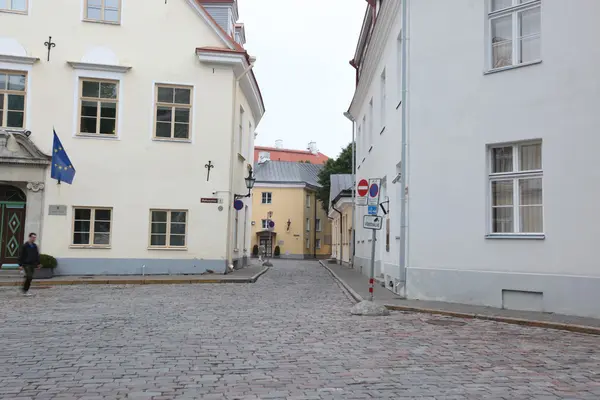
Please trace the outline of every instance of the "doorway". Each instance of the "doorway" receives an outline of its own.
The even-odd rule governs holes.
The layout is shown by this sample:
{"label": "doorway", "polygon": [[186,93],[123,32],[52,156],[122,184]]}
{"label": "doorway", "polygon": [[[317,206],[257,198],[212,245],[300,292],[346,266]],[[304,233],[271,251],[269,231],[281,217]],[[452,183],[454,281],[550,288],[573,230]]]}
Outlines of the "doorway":
{"label": "doorway", "polygon": [[18,268],[18,260],[20,247],[24,241],[25,211],[26,211],[26,195],[19,189],[12,186],[0,185],[0,268],[7,269]]}
{"label": "doorway", "polygon": [[260,242],[259,240],[260,246],[264,246],[266,253],[265,253],[267,257],[272,258],[272,254],[273,250],[271,235],[269,236],[260,236]]}

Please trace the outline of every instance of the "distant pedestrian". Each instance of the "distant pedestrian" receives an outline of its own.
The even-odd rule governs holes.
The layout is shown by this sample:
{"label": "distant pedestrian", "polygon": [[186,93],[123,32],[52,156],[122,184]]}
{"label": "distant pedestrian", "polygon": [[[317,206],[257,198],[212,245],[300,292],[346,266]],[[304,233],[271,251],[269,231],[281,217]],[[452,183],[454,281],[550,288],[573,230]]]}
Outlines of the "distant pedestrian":
{"label": "distant pedestrian", "polygon": [[19,256],[19,264],[21,269],[24,270],[25,276],[24,283],[22,289],[24,296],[32,296],[29,292],[35,269],[41,268],[39,249],[35,243],[37,237],[37,233],[30,233],[27,241],[21,248]]}

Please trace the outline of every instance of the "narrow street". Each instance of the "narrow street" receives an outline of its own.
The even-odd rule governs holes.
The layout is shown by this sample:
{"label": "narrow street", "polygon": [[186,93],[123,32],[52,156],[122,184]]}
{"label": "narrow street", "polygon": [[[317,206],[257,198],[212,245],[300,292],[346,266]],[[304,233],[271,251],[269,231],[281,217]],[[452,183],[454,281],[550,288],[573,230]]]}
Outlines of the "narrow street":
{"label": "narrow street", "polygon": [[36,289],[32,298],[21,298],[15,288],[0,288],[0,399],[341,399],[391,398],[396,399],[600,399],[600,337],[475,320],[465,320],[397,312],[382,318],[353,317],[348,314],[352,303],[325,269],[314,262],[278,262],[254,284],[115,286],[82,286]]}

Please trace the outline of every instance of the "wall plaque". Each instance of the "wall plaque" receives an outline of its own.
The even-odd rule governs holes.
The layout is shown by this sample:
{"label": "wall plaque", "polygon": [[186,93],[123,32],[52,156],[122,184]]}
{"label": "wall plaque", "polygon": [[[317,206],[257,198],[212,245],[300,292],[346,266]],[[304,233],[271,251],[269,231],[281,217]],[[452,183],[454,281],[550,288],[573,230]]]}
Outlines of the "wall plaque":
{"label": "wall plaque", "polygon": [[59,216],[66,216],[67,214],[67,206],[65,205],[49,205],[49,210],[48,215]]}

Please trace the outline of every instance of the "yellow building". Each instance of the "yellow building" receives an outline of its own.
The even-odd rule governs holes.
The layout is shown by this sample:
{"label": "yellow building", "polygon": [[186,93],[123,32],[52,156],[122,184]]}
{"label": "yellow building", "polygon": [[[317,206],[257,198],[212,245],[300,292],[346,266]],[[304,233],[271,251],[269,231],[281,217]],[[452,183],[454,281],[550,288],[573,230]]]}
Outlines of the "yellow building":
{"label": "yellow building", "polygon": [[352,197],[353,183],[353,176],[349,174],[339,174],[330,176],[331,185],[330,194],[329,217],[332,227],[332,256],[338,263],[351,264],[354,250],[353,247],[353,201]]}
{"label": "yellow building", "polygon": [[[274,161],[266,161],[256,165],[255,170],[256,182],[253,193],[252,220],[252,247],[264,245],[269,256],[279,246],[281,258],[301,259],[310,258],[328,258],[331,253],[331,225],[321,203],[316,200],[316,191],[319,187],[317,176],[323,166],[314,164]],[[269,229],[269,219],[274,222],[274,227]],[[271,219],[268,213],[272,213]]]}

